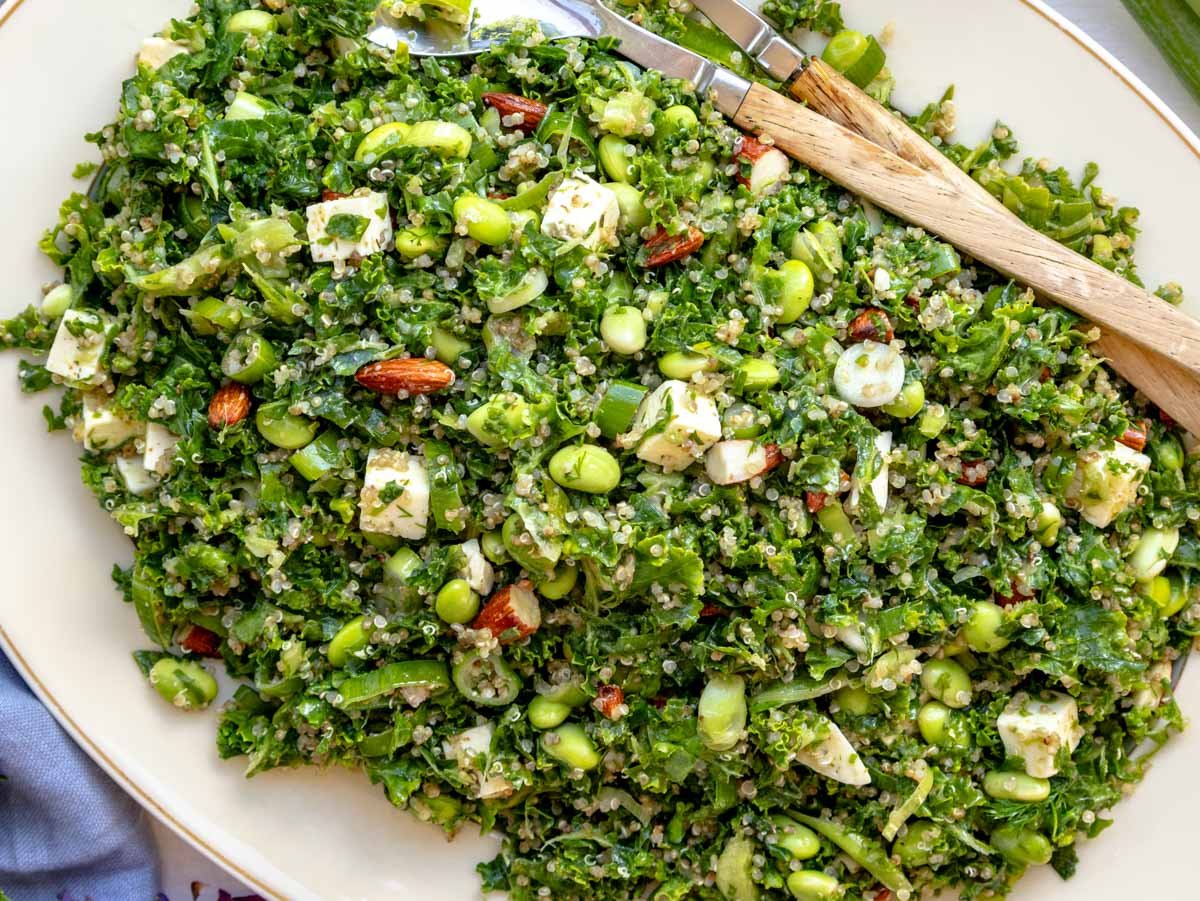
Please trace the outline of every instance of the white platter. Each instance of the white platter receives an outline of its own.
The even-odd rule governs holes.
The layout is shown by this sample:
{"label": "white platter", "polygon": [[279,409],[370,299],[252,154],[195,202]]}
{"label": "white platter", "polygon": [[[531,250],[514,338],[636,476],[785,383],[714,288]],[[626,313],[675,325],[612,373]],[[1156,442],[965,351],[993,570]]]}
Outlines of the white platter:
{"label": "white platter", "polygon": [[[238,761],[218,761],[213,742],[215,712],[183,717],[153,697],[128,655],[145,644],[133,612],[121,604],[108,578],[112,562],[129,560],[129,545],[79,481],[76,446],[64,434],[46,438],[40,412],[44,400],[19,394],[14,354],[0,358],[0,468],[5,506],[0,522],[0,557],[6,585],[0,596],[0,644],[65,727],[105,769],[169,827],[241,879],[270,896],[325,899],[466,898],[479,896],[473,864],[493,853],[494,842],[465,835],[450,845],[438,831],[395,811],[365,778],[343,770],[274,772],[245,781]],[[1174,278],[1200,292],[1195,217],[1200,207],[1200,142],[1124,68],[1034,0],[979,0],[951,5],[942,0],[844,0],[850,24],[873,32],[896,20],[889,61],[899,80],[898,103],[912,110],[956,82],[961,137],[975,141],[1002,115],[1026,149],[1078,170],[1089,159],[1102,164],[1102,185],[1143,210],[1140,270],[1150,285]],[[92,150],[80,136],[112,119],[119,82],[129,74],[139,40],[188,8],[182,0],[123,0],[119,4],[65,0],[10,0],[0,11],[0,116],[6,135],[0,146],[0,272],[5,273],[0,315],[10,315],[40,296],[39,285],[58,276],[36,250],[36,241],[72,185],[69,171]],[[1194,898],[1200,788],[1200,729],[1172,742],[1134,798],[1116,809],[1117,825],[1083,847],[1080,873],[1065,884],[1046,868],[1023,881],[1015,897],[1097,901],[1135,897]],[[1200,666],[1191,666],[1179,692],[1185,711],[1200,712]],[[1200,314],[1200,293],[1189,307]]]}

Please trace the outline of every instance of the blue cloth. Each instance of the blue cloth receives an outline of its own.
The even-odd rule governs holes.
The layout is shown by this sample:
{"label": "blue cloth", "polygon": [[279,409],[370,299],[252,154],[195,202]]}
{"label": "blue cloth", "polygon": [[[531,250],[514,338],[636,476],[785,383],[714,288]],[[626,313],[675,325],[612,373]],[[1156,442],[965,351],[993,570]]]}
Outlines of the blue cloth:
{"label": "blue cloth", "polygon": [[7,778],[0,782],[0,888],[14,901],[48,901],[66,895],[75,901],[152,901],[159,885],[157,856],[146,813],[99,769],[57,724],[0,652],[0,774]]}

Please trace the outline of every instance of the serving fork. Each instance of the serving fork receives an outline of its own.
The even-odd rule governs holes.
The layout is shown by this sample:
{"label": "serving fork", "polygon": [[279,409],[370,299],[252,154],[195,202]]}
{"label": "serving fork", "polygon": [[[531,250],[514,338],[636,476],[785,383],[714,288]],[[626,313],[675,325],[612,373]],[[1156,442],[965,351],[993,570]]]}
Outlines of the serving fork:
{"label": "serving fork", "polygon": [[966,173],[897,117],[827,64],[802,52],[757,14],[734,0],[692,0],[696,6],[794,99],[746,79],[627,20],[596,0],[522,0],[517,20],[507,0],[476,0],[471,26],[465,31],[380,17],[367,39],[391,49],[404,43],[415,56],[458,56],[478,53],[508,38],[516,21],[536,20],[547,37],[618,38],[617,52],[636,63],[687,81],[745,132],[769,137],[775,146],[808,167],[906,221],[922,227],[983,262],[1083,316],[1103,329],[1096,347],[1126,379],[1189,431],[1200,435],[1200,322],[1022,222]]}

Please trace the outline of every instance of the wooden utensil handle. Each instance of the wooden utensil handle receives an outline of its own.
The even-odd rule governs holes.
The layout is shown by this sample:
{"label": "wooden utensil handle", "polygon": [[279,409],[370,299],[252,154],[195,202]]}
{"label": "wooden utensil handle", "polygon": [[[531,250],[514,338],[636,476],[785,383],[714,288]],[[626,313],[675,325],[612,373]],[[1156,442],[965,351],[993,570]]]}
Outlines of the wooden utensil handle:
{"label": "wooden utensil handle", "polygon": [[[820,59],[813,59],[788,86],[791,95],[822,115],[858,133],[896,155],[958,187],[964,193],[1016,217],[961,168],[939,151],[905,122]],[[1193,434],[1200,434],[1200,380],[1172,360],[1144,349],[1128,338],[1109,331],[1091,346],[1094,351],[1106,357],[1115,370]]]}
{"label": "wooden utensil handle", "polygon": [[836,70],[819,58],[812,58],[801,72],[787,87],[792,96],[807,104],[809,108],[857,133],[920,168],[935,174],[967,193],[975,193],[980,199],[1000,206],[998,201],[973,179],[901,119]]}
{"label": "wooden utensil handle", "polygon": [[775,145],[798,160],[890,212],[940,236],[1006,275],[1013,277],[1097,323],[1125,335],[1145,347],[1172,358],[1190,372],[1200,374],[1200,323],[1128,282],[1020,222],[992,204],[985,204],[952,184],[887,151],[858,134],[756,83],[752,86],[734,119],[741,127],[773,137]]}

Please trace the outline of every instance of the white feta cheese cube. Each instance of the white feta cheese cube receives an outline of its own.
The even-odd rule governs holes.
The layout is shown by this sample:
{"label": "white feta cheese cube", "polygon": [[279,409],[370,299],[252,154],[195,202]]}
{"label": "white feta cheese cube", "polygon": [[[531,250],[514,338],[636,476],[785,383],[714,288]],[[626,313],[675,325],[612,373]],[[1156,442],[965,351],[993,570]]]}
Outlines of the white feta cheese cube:
{"label": "white feta cheese cube", "polygon": [[190,52],[190,48],[184,44],[158,36],[154,36],[144,39],[137,55],[137,61],[139,65],[145,65],[152,69],[156,70],[173,58],[181,54]]}
{"label": "white feta cheese cube", "polygon": [[106,377],[99,363],[109,341],[112,324],[110,319],[102,314],[85,310],[69,309],[63,314],[46,361],[47,370],[69,382],[85,384],[101,384]]}
{"label": "white feta cheese cube", "polygon": [[748,481],[766,471],[768,464],[767,449],[753,440],[720,440],[705,453],[705,468],[710,479],[717,485],[730,485]]}
{"label": "white feta cheese cube", "polygon": [[684,470],[721,437],[721,425],[716,406],[710,398],[692,389],[686,382],[668,379],[641,401],[632,430],[624,436],[627,445],[638,441],[636,454],[641,459],[661,466],[669,472]]}
{"label": "white feta cheese cube", "polygon": [[141,458],[134,456],[119,456],[115,462],[115,467],[124,482],[127,489],[130,493],[140,496],[148,494],[157,488],[158,482],[154,474],[147,470],[143,463]]}
{"label": "white feta cheese cube", "polygon": [[1083,731],[1079,724],[1077,705],[1072,697],[1059,693],[1044,693],[1036,698],[1022,691],[1014,697],[997,720],[997,728],[1008,755],[1021,758],[1029,775],[1041,778],[1050,778],[1059,772],[1055,759],[1064,747],[1068,755],[1072,754],[1082,737]]}
{"label": "white feta cheese cube", "polygon": [[443,752],[446,757],[455,761],[462,776],[469,781],[476,782],[477,797],[482,800],[498,797],[505,797],[512,793],[513,785],[505,778],[496,774],[489,775],[490,748],[494,732],[494,726],[489,722],[453,735],[443,743]]}
{"label": "white feta cheese cube", "polygon": [[359,501],[360,511],[360,527],[365,531],[418,541],[425,536],[429,514],[430,487],[426,469],[421,459],[406,452],[385,448],[377,448],[370,451]]}
{"label": "white feta cheese cube", "polygon": [[[880,467],[869,483],[869,488],[878,506],[880,511],[886,510],[889,494],[889,481],[890,469],[888,457],[893,441],[893,436],[891,431],[879,433],[875,439],[875,446],[882,458]],[[849,502],[850,509],[856,511],[861,497],[862,481],[858,476],[857,466],[855,476],[852,480]]]}
{"label": "white feta cheese cube", "polygon": [[91,393],[83,396],[82,408],[75,432],[76,438],[81,441],[86,449],[93,452],[114,449],[143,434],[143,424],[121,416],[110,407],[106,395]]}
{"label": "white feta cheese cube", "polygon": [[483,554],[478,539],[471,539],[463,543],[460,547],[466,559],[465,565],[459,572],[460,577],[466,580],[473,591],[485,597],[491,594],[494,583],[494,570],[491,564]]}
{"label": "white feta cheese cube", "polygon": [[826,719],[826,724],[829,730],[827,737],[801,750],[797,755],[797,761],[820,774],[843,784],[859,786],[870,784],[871,778],[859,754],[833,721]]}
{"label": "white feta cheese cube", "polygon": [[1087,450],[1081,454],[1075,479],[1069,494],[1078,501],[1081,517],[1098,528],[1105,528],[1137,498],[1137,490],[1151,463],[1149,457],[1117,442],[1110,450]]}
{"label": "white feta cheese cube", "polygon": [[144,439],[143,466],[149,471],[163,476],[169,472],[174,461],[176,449],[180,439],[159,423],[151,422],[146,424]]}
{"label": "white feta cheese cube", "polygon": [[[386,195],[377,191],[365,195],[335,199],[307,206],[307,234],[313,261],[319,263],[343,261],[353,256],[363,257],[385,250],[392,242],[392,227],[390,211]],[[328,234],[328,229],[334,217],[351,217],[338,220],[338,224],[364,228],[357,240]]]}
{"label": "white feta cheese cube", "polygon": [[543,234],[564,241],[575,241],[592,248],[615,245],[620,215],[620,207],[615,193],[587,176],[572,176],[564,179],[549,195],[541,226]]}

